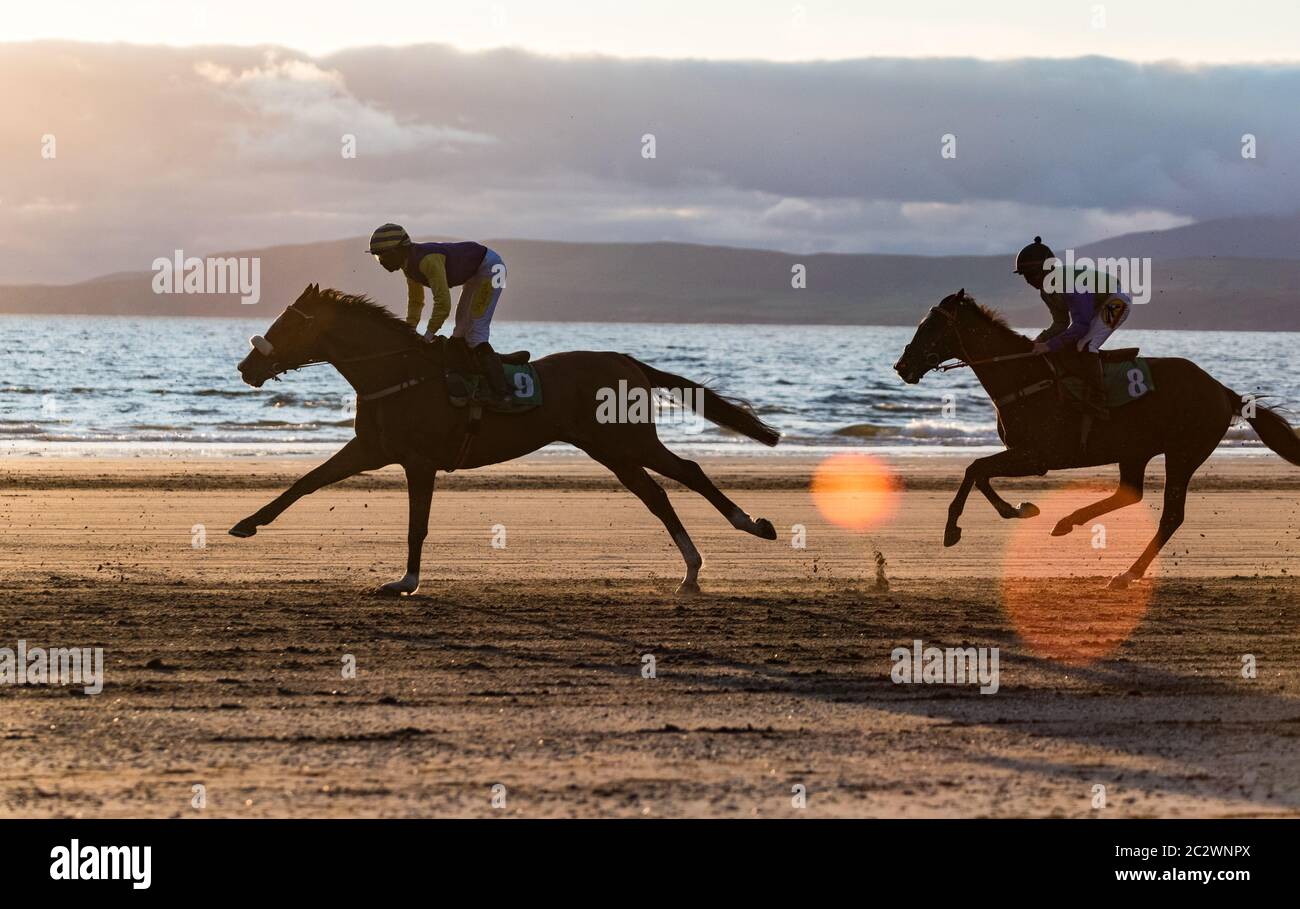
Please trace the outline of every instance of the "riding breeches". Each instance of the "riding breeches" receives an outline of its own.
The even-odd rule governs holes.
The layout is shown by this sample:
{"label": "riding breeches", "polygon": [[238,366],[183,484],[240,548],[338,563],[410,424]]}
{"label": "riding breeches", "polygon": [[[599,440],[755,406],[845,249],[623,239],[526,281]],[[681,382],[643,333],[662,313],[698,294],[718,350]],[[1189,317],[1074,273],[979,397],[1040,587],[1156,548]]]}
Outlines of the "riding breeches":
{"label": "riding breeches", "polygon": [[503,260],[495,251],[488,249],[476,273],[464,283],[456,310],[453,337],[463,337],[469,346],[473,347],[489,339],[491,321],[497,304],[506,283],[506,269]]}
{"label": "riding breeches", "polygon": [[1116,329],[1125,322],[1128,317],[1132,304],[1125,296],[1116,294],[1107,298],[1098,308],[1087,331],[1077,343],[1076,349],[1081,352],[1098,352],[1104,343]]}

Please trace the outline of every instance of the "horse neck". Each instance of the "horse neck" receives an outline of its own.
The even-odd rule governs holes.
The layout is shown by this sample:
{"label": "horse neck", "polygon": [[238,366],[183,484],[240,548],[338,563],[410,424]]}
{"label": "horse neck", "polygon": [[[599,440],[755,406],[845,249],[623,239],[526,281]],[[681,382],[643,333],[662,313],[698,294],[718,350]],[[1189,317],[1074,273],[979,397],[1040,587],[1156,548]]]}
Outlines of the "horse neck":
{"label": "horse neck", "polygon": [[414,335],[408,337],[373,319],[357,314],[350,314],[340,319],[326,337],[326,352],[324,357],[358,393],[369,393],[409,377],[410,367],[402,353],[415,352],[421,341]]}
{"label": "horse neck", "polygon": [[[968,320],[959,326],[968,361],[976,362],[1019,353],[1027,353],[1033,344],[1028,339],[999,324],[982,320]],[[1039,369],[1038,361],[1024,358],[995,363],[983,363],[972,367],[973,372],[991,398],[995,399],[1019,386],[1028,373]]]}

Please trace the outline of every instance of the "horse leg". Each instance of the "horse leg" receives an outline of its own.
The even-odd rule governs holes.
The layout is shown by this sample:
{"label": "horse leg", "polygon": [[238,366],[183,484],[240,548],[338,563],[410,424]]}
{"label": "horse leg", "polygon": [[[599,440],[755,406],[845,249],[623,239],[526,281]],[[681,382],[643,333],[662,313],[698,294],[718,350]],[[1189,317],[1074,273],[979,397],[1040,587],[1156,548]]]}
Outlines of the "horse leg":
{"label": "horse leg", "polygon": [[1031,518],[1040,515],[1040,510],[1033,503],[1023,502],[1018,506],[1013,506],[1001,497],[992,487],[987,477],[980,477],[975,480],[975,486],[993,506],[1001,517],[1005,519],[1020,518]]}
{"label": "horse leg", "polygon": [[1051,533],[1054,536],[1062,536],[1070,533],[1074,528],[1103,515],[1141,501],[1144,493],[1144,476],[1148,459],[1134,459],[1120,462],[1120,485],[1112,495],[1093,504],[1079,509],[1064,517],[1057,523]]}
{"label": "horse leg", "polygon": [[413,467],[405,467],[408,489],[408,556],[406,573],[400,580],[382,585],[375,593],[390,596],[411,595],[418,591],[420,583],[420,570],[423,545],[427,535],[431,501],[436,479],[436,470]]}
{"label": "horse leg", "polygon": [[[944,545],[949,548],[961,539],[961,529],[956,522],[962,513],[971,489],[980,481],[987,483],[988,479],[995,476],[1012,477],[1043,473],[1035,454],[1024,449],[1008,449],[993,455],[978,459],[971,463],[966,470],[961,484],[948,510],[948,521],[945,528]],[[1025,514],[1027,518],[1033,515]]]}
{"label": "horse leg", "polygon": [[251,537],[256,533],[258,527],[270,523],[297,500],[327,485],[340,481],[365,470],[379,469],[389,463],[370,449],[360,438],[354,438],[326,461],[297,480],[283,493],[252,515],[239,522],[228,531],[231,535],[242,538]]}
{"label": "horse leg", "polygon": [[707,499],[734,527],[764,539],[773,540],[777,537],[776,530],[770,521],[765,518],[754,519],[719,490],[696,462],[678,456],[655,438],[648,452],[637,452],[643,466],[678,482]]}
{"label": "horse leg", "polygon": [[1144,551],[1127,571],[1115,577],[1108,586],[1112,589],[1124,589],[1132,582],[1141,579],[1156,556],[1181,525],[1184,519],[1186,496],[1191,477],[1209,453],[1198,458],[1166,454],[1166,481],[1163,510],[1156,533]]}
{"label": "horse leg", "polygon": [[599,456],[584,448],[595,459],[611,470],[622,483],[641,500],[652,513],[660,519],[679,549],[686,564],[686,575],[675,592],[680,595],[699,594],[698,574],[703,564],[703,560],[673,508],[665,491],[642,467],[630,461]]}

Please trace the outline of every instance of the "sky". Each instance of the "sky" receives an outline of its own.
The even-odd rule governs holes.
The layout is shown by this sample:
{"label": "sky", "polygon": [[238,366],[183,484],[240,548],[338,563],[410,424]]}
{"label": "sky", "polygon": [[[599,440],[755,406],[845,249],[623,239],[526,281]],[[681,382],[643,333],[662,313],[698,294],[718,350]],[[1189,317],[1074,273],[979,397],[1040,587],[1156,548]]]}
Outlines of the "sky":
{"label": "sky", "polygon": [[[810,252],[1009,255],[1038,233],[1058,247],[1222,216],[1300,211],[1299,63],[1293,61],[1300,5],[1119,3],[907,3],[885,16],[876,3],[385,3],[382,8],[244,2],[75,4],[49,1],[7,8],[0,69],[0,283],[62,283],[140,269],[178,249],[197,254],[363,235],[385,220],[402,222],[417,236],[692,242]],[[1241,155],[1245,135],[1258,147],[1252,158]]]}
{"label": "sky", "polygon": [[57,39],[186,45],[217,44],[241,45],[274,44],[318,55],[358,46],[438,43],[464,50],[516,47],[541,53],[783,61],[891,56],[972,56],[984,59],[1104,55],[1126,60],[1237,63],[1283,62],[1300,60],[1300,5],[1288,0],[1113,0],[1107,3],[1084,0],[909,0],[890,4],[873,0],[621,0],[455,0],[389,0],[373,5],[315,0],[311,2],[122,0],[112,2],[45,0],[39,3],[5,4],[5,40]]}

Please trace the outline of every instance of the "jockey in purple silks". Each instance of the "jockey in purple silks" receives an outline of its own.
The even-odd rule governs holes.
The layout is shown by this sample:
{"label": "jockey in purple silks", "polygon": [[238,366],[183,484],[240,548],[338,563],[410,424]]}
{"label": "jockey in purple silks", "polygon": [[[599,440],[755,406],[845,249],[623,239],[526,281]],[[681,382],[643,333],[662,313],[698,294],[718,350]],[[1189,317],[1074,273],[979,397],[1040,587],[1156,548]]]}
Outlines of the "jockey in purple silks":
{"label": "jockey in purple silks", "polygon": [[1100,347],[1127,318],[1132,305],[1131,297],[1118,289],[1113,277],[1095,272],[1065,275],[1061,262],[1038,236],[1034,242],[1024,247],[1016,258],[1015,273],[1022,275],[1028,284],[1037,290],[1052,316],[1052,324],[1035,338],[1033,352],[1055,356],[1067,370],[1085,380],[1088,390],[1088,406],[1106,414],[1106,397]]}

